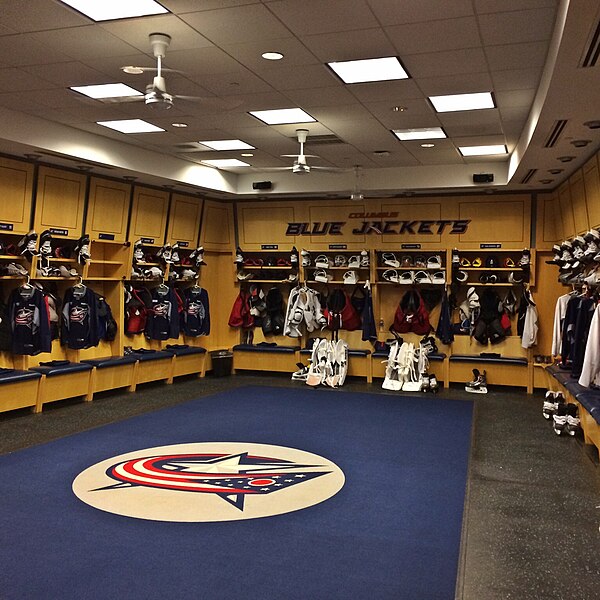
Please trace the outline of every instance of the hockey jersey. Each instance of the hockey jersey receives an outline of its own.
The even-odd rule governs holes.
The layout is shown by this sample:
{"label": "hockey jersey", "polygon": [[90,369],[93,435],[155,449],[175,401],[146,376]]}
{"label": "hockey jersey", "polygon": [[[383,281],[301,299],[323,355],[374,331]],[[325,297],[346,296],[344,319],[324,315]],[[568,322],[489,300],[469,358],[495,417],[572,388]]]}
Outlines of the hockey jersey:
{"label": "hockey jersey", "polygon": [[31,285],[27,284],[13,290],[9,299],[9,307],[8,311],[12,334],[12,353],[22,355],[36,355],[42,352],[51,352],[51,341],[50,322],[47,304],[43,294],[40,290]]}
{"label": "hockey jersey", "polygon": [[63,303],[61,329],[61,339],[62,343],[72,349],[82,349],[97,346],[100,340],[96,295],[93,290],[83,285],[77,285],[67,290],[64,297]]}
{"label": "hockey jersey", "polygon": [[194,286],[186,289],[183,294],[184,305],[181,315],[181,327],[185,336],[194,337],[205,335],[209,335],[210,331],[209,297],[206,290],[198,286]]}
{"label": "hockey jersey", "polygon": [[148,312],[145,334],[148,339],[161,340],[165,340],[171,338],[178,338],[180,330],[179,324],[178,303],[177,297],[175,291],[169,286],[162,284],[152,290],[151,295],[151,307]]}

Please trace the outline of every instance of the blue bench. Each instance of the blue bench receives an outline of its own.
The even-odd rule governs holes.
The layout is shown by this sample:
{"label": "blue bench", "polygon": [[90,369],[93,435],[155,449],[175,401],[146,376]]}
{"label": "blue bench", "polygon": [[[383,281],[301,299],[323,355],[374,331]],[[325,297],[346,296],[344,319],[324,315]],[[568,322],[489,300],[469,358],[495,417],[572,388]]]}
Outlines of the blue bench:
{"label": "blue bench", "polygon": [[496,357],[477,355],[466,355],[454,354],[449,357],[450,362],[476,363],[493,364],[528,366],[528,359],[525,357],[503,357],[505,356]]}
{"label": "blue bench", "polygon": [[134,380],[133,385],[134,389],[139,384],[163,380],[170,385],[173,381],[172,371],[175,352],[157,351],[148,351],[138,352],[134,351],[128,356],[132,356],[137,359],[137,363],[134,375]]}
{"label": "blue bench", "polygon": [[101,357],[82,360],[82,363],[90,365],[93,369],[90,386],[90,396],[97,392],[106,391],[123,387],[127,387],[131,392],[135,391],[134,378],[134,372],[137,358],[131,355],[117,356]]}
{"label": "blue bench", "polygon": [[163,351],[171,354],[174,358],[169,384],[174,377],[193,374],[197,374],[200,377],[204,377],[206,366],[206,349],[198,346],[178,345],[168,345],[162,349]]}
{"label": "blue bench", "polygon": [[[234,372],[241,370],[249,370],[260,371],[292,373],[297,369],[296,364],[298,357],[299,346],[276,345],[262,345],[238,344],[233,347],[233,368]],[[270,358],[260,361],[257,356],[259,354],[268,354]]]}
{"label": "blue bench", "polygon": [[449,382],[469,382],[473,376],[472,369],[476,368],[482,371],[486,371],[488,384],[493,385],[520,386],[526,387],[527,393],[533,393],[533,372],[526,357],[518,356],[499,356],[464,354],[450,354],[448,361]]}
{"label": "blue bench", "polygon": [[299,350],[299,346],[284,346],[278,345],[274,346],[242,344],[237,345],[233,346],[233,351],[253,352],[260,353],[294,353]]}
{"label": "blue bench", "polygon": [[8,411],[27,407],[31,407],[35,412],[39,412],[37,408],[39,385],[42,375],[36,372],[13,369],[3,369],[0,369],[0,412]]}
{"label": "blue bench", "polygon": [[91,375],[93,368],[91,364],[65,361],[53,361],[36,367],[31,367],[30,370],[41,375],[42,379],[40,385],[37,408],[37,412],[41,411],[44,404],[73,397],[84,396],[86,401],[90,401],[94,398],[91,389]]}

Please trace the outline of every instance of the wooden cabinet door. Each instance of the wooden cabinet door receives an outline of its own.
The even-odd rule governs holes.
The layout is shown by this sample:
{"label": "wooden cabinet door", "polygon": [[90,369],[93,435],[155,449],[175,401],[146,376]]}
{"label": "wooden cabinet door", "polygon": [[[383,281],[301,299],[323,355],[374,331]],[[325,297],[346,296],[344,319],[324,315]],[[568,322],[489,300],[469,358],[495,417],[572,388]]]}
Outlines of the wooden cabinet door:
{"label": "wooden cabinet door", "polygon": [[85,232],[93,239],[125,242],[126,238],[126,231],[129,214],[131,189],[129,184],[94,177],[91,180]]}
{"label": "wooden cabinet door", "polygon": [[4,158],[0,158],[0,199],[0,232],[8,232],[23,234],[29,230],[31,217],[32,197],[33,165],[25,162]]}
{"label": "wooden cabinet door", "polygon": [[75,239],[79,238],[82,232],[85,196],[86,190],[86,175],[61,170],[48,167],[40,167],[38,179],[34,227],[38,234],[47,229],[52,230],[52,235]]}
{"label": "wooden cabinet door", "polygon": [[167,241],[172,244],[178,242],[181,247],[196,247],[198,241],[202,209],[202,200],[196,197],[173,194],[170,208]]}
{"label": "wooden cabinet door", "polygon": [[142,238],[147,244],[156,245],[162,245],[165,237],[169,200],[169,193],[165,191],[156,190],[149,188],[135,187],[129,235],[129,241],[135,241]]}
{"label": "wooden cabinet door", "polygon": [[235,242],[233,224],[233,207],[229,204],[215,202],[206,200],[204,207],[204,215],[202,224],[201,239],[201,243],[206,250],[218,252],[223,252],[232,251],[235,246]]}

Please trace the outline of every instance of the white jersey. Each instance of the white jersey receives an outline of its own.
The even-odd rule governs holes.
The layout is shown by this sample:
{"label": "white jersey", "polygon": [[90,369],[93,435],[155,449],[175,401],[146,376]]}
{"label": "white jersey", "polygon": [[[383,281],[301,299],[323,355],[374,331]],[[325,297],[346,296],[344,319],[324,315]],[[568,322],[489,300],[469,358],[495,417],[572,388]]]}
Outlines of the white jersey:
{"label": "white jersey", "polygon": [[552,355],[556,356],[561,353],[562,337],[562,328],[564,319],[566,312],[567,305],[571,297],[571,294],[566,294],[558,298],[556,303],[554,319],[552,345]]}
{"label": "white jersey", "polygon": [[590,326],[581,374],[579,380],[579,384],[585,387],[589,387],[593,384],[600,386],[600,304],[596,306]]}
{"label": "white jersey", "polygon": [[523,292],[526,294],[527,306],[523,328],[522,341],[522,348],[529,348],[537,344],[537,337],[539,328],[538,321],[538,316],[537,309],[530,292]]}

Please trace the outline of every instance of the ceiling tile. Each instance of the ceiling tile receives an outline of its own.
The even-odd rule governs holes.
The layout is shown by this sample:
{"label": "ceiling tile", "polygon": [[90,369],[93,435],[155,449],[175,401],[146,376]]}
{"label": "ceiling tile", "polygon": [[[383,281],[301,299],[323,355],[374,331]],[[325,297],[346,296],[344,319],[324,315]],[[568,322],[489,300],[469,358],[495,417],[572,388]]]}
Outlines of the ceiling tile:
{"label": "ceiling tile", "polygon": [[321,0],[304,0],[300,3],[296,0],[276,0],[267,4],[268,8],[295,34],[299,36],[357,30],[378,27],[379,23],[365,0],[329,0],[325,3]]}
{"label": "ceiling tile", "polygon": [[480,46],[480,36],[475,17],[462,17],[464,18],[438,20],[385,27],[385,31],[396,48],[401,57],[411,54],[417,54],[477,47]]}
{"label": "ceiling tile", "polygon": [[497,106],[501,109],[508,107],[531,107],[536,91],[535,89],[522,89],[524,90],[500,91],[494,94]]}
{"label": "ceiling tile", "polygon": [[362,102],[373,102],[381,100],[387,101],[390,107],[404,102],[405,100],[417,98],[422,98],[422,94],[418,88],[414,80],[409,79],[407,80],[391,81],[355,84],[346,86],[346,89]]}
{"label": "ceiling tile", "polygon": [[486,46],[484,50],[491,70],[502,70],[514,68],[525,65],[528,67],[541,67],[545,65],[548,48],[548,40],[543,41],[522,43],[516,44],[507,44],[496,46]]}
{"label": "ceiling tile", "polygon": [[344,32],[302,36],[301,39],[322,62],[330,62],[383,57],[396,55],[396,50],[394,46],[381,28],[361,29],[352,31],[352,43],[348,45],[348,33]]}
{"label": "ceiling tile", "polygon": [[49,88],[50,86],[48,82],[16,68],[0,68],[0,89],[5,90],[23,91],[28,90],[41,90]]}
{"label": "ceiling tile", "polygon": [[425,96],[445,95],[449,94],[470,93],[489,91],[493,91],[493,85],[491,75],[487,72],[460,74],[430,78],[418,78],[417,83]]}
{"label": "ceiling tile", "polygon": [[174,15],[161,15],[146,17],[142,19],[112,21],[99,25],[105,30],[129,45],[152,56],[152,51],[149,40],[149,33],[160,32],[170,35],[172,39],[166,53],[167,57],[173,52],[213,46],[213,44],[189,25]]}
{"label": "ceiling tile", "polygon": [[320,106],[350,104],[357,99],[347,90],[345,86],[338,85],[328,87],[312,88],[289,90],[286,91],[286,96],[300,107],[306,109],[307,106]]}
{"label": "ceiling tile", "polygon": [[550,7],[551,8],[558,6],[558,0],[474,0],[475,9],[478,14],[493,13]]}
{"label": "ceiling tile", "polygon": [[550,39],[555,19],[555,8],[544,8],[542,9],[522,10],[483,15],[479,16],[479,21],[482,38],[484,45],[496,45],[529,42]]}
{"label": "ceiling tile", "polygon": [[19,66],[45,64],[71,60],[69,56],[61,51],[61,43],[43,44],[35,38],[36,34],[24,34],[5,36],[0,37],[0,55],[3,64],[11,66]]}
{"label": "ceiling tile", "polygon": [[176,14],[181,14],[189,12],[197,12],[200,10],[209,10],[233,7],[251,4],[259,4],[260,0],[202,0],[201,8],[200,9],[198,0],[160,0],[161,4],[170,11]]}
{"label": "ceiling tile", "polygon": [[453,0],[449,2],[445,0],[401,0],[378,0],[370,4],[379,21],[387,26],[399,24],[422,22],[431,20],[431,16],[436,17],[441,15],[449,19],[473,15],[473,8],[471,0]]}
{"label": "ceiling tile", "polygon": [[319,64],[311,65],[297,66],[291,69],[285,67],[269,69],[262,72],[261,77],[273,86],[284,91],[292,89],[301,89],[305,87],[309,84],[311,88],[327,87],[332,85],[335,81],[335,77],[331,71],[323,65]]}
{"label": "ceiling tile", "polygon": [[202,76],[208,74],[215,74],[241,72],[247,72],[246,68],[239,64],[236,60],[220,49],[215,47],[207,47],[181,51],[169,52],[164,64],[170,68],[181,70],[185,73],[191,75]]}
{"label": "ceiling tile", "polygon": [[522,69],[501,71],[497,71],[491,75],[494,82],[494,91],[527,89],[537,88],[542,74],[542,68],[529,68],[527,69]]}
{"label": "ceiling tile", "polygon": [[74,61],[44,65],[40,65],[24,67],[22,70],[42,79],[44,79],[55,86],[66,87],[80,85],[87,85],[109,83],[106,75],[87,66],[82,63]]}
{"label": "ceiling tile", "polygon": [[289,37],[289,30],[262,4],[253,4],[232,8],[228,8],[184,14],[181,18],[208,39],[215,44],[227,44],[257,41],[267,41],[275,39]]}
{"label": "ceiling tile", "polygon": [[416,78],[442,76],[467,73],[479,73],[487,70],[487,65],[482,48],[470,48],[443,52],[427,53],[411,55],[403,57],[403,61],[411,76]]}
{"label": "ceiling tile", "polygon": [[48,2],[48,0],[28,0],[24,2],[2,2],[2,24],[19,32],[28,32],[79,26],[80,25],[89,25],[91,20],[67,6],[59,2]]}

